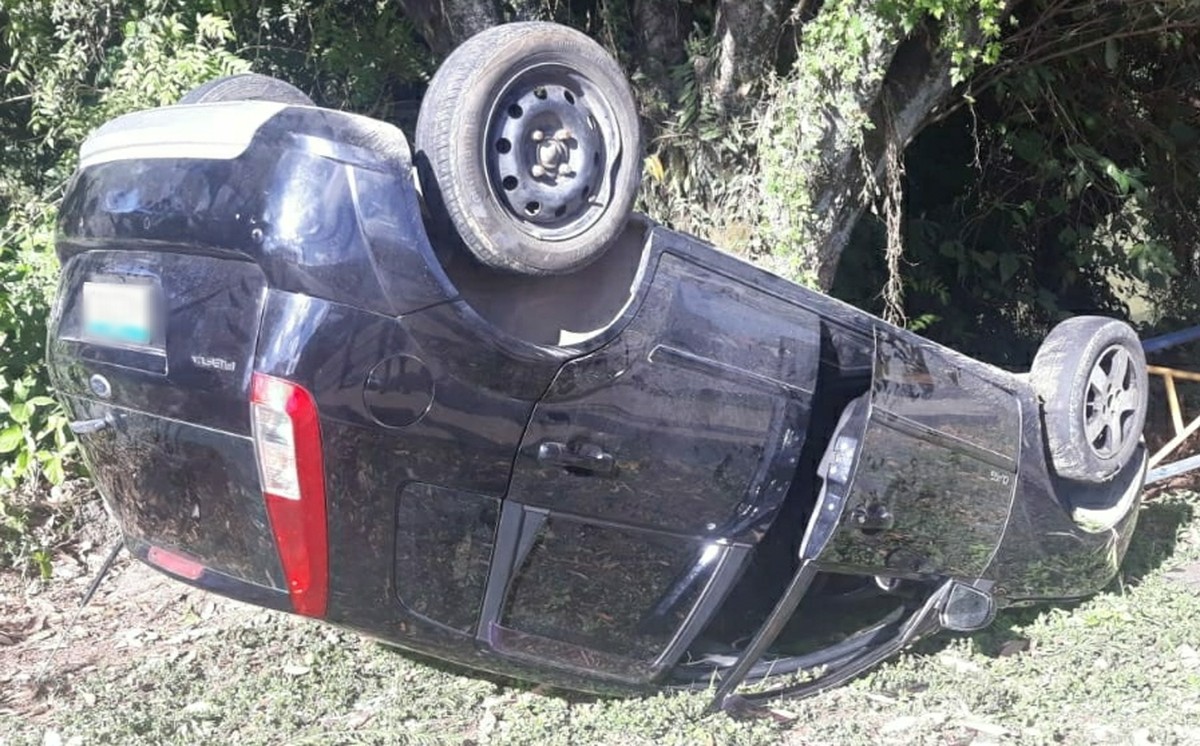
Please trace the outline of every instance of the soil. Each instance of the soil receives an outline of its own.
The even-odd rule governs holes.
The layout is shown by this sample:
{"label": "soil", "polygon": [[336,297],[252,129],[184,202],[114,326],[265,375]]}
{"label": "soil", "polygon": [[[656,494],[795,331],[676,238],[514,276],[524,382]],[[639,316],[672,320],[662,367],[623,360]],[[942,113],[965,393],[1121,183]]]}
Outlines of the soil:
{"label": "soil", "polygon": [[110,525],[104,531],[111,539],[101,545],[88,538],[55,556],[51,579],[28,578],[12,572],[0,573],[0,717],[14,716],[34,723],[53,710],[55,702],[70,693],[75,683],[97,669],[137,656],[166,654],[187,640],[212,633],[260,610],[188,587],[123,554],[118,559],[86,607],[80,607],[80,602],[116,540]]}

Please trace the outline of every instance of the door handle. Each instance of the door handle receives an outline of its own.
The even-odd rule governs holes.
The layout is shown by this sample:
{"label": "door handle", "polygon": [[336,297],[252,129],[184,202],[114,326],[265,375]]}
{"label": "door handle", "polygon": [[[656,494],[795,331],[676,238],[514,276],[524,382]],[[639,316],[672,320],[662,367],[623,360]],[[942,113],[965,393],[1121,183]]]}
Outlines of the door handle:
{"label": "door handle", "polygon": [[72,433],[79,435],[88,434],[93,434],[112,426],[115,424],[115,419],[111,413],[99,418],[73,421],[67,424]]}
{"label": "door handle", "polygon": [[615,471],[615,460],[611,454],[605,451],[598,445],[587,443],[578,444],[573,447],[561,442],[547,441],[538,445],[537,460],[544,464],[562,467],[572,473],[582,475],[611,476]]}

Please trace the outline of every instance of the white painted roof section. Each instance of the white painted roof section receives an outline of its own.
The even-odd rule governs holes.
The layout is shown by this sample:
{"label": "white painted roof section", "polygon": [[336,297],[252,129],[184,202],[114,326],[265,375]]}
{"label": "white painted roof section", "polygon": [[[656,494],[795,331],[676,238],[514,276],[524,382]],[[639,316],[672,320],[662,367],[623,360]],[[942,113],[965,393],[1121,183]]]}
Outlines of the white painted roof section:
{"label": "white painted roof section", "polygon": [[240,157],[263,124],[289,105],[263,101],[236,101],[190,105],[176,105],[131,113],[109,121],[90,135],[80,149],[80,169],[99,164],[122,160],[167,158],[227,160]]}

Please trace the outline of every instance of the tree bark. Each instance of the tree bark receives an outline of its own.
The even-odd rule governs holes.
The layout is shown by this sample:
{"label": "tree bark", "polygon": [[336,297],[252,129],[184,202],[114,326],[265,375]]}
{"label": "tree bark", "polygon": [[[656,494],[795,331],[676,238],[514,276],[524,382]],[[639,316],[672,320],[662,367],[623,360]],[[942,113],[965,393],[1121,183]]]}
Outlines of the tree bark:
{"label": "tree bark", "polygon": [[883,175],[889,146],[902,152],[919,132],[951,90],[951,64],[948,55],[930,53],[930,40],[920,35],[899,45],[893,55],[885,79],[870,105],[870,120],[874,124],[864,141],[862,152],[846,151],[830,154],[832,162],[827,172],[838,177],[816,187],[815,212],[829,217],[828,231],[816,244],[817,275],[820,286],[827,291],[832,286],[841,255],[849,241],[851,233],[878,188]]}
{"label": "tree bark", "polygon": [[438,60],[444,59],[461,43],[476,33],[501,22],[502,16],[499,0],[400,0],[405,14],[414,24],[417,30]]}
{"label": "tree bark", "polygon": [[[792,75],[772,99],[759,131],[758,142],[766,236],[774,270],[801,279],[810,279],[827,291],[832,285],[843,250],[865,208],[882,194],[882,179],[889,150],[899,154],[926,125],[951,92],[952,59],[939,43],[940,25],[929,19],[908,35],[871,0],[826,0],[811,21],[801,32],[800,54]],[[1016,0],[1007,0],[1006,14]]]}
{"label": "tree bark", "polygon": [[632,17],[637,47],[634,55],[638,65],[650,85],[659,95],[663,104],[673,102],[678,92],[671,74],[671,68],[681,64],[686,60],[685,42],[691,27],[691,12],[677,0],[633,0]]}
{"label": "tree bark", "polygon": [[718,6],[715,31],[719,44],[719,56],[713,86],[714,101],[721,114],[739,109],[753,83],[760,80],[764,71],[773,60],[776,43],[790,3],[786,0],[721,0]]}

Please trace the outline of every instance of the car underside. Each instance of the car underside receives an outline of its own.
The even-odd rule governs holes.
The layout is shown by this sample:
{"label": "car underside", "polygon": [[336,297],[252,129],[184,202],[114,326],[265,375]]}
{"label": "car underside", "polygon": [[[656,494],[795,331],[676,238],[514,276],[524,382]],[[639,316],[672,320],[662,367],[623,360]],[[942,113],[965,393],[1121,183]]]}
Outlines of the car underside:
{"label": "car underside", "polygon": [[[722,707],[780,694],[806,695],[846,680],[919,638],[942,629],[979,630],[1004,606],[1088,596],[1112,580],[1129,544],[1144,478],[1145,362],[1128,326],[1108,319],[1074,318],[1050,336],[1031,374],[1015,374],[978,362],[638,215],[624,218],[600,255],[543,273],[492,266],[435,218],[437,206],[400,130],[368,118],[294,102],[248,99],[190,103],[131,114],[106,124],[89,139],[63,203],[57,245],[64,269],[51,329],[49,365],[93,476],[133,555],[184,582],[259,605],[309,616],[464,666],[595,692],[630,693],[665,687],[714,688]],[[539,168],[568,169],[534,139]]]}

